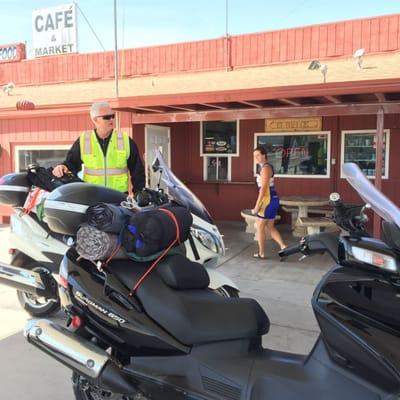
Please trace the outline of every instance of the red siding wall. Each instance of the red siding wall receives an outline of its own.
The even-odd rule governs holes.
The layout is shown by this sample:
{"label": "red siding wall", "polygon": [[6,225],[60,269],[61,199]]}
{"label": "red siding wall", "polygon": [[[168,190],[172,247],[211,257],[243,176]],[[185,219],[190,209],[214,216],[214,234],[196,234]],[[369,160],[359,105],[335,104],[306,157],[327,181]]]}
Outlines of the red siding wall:
{"label": "red siding wall", "polygon": [[[194,122],[168,125],[171,129],[171,166],[176,175],[187,184],[202,201],[216,219],[240,220],[240,211],[245,208],[251,208],[256,198],[257,192],[254,182],[252,167],[253,163],[252,154],[254,147],[254,133],[264,132],[264,120],[245,120],[240,122],[240,157],[232,157],[232,183],[203,183],[203,160],[200,156],[200,123]],[[331,165],[331,179],[276,178],[276,186],[280,195],[311,195],[328,196],[331,191],[339,191],[347,202],[359,202],[358,196],[348,185],[345,180],[340,178],[341,130],[368,129],[376,129],[376,115],[355,117],[327,117],[323,119],[323,130],[331,131],[331,155],[336,161],[335,165]],[[400,205],[400,160],[396,155],[400,153],[400,115],[385,115],[385,129],[390,129],[389,180],[383,180],[383,191],[394,201]],[[144,146],[144,125],[136,125],[134,129],[134,137],[139,146]]]}
{"label": "red siding wall", "polygon": [[[367,53],[386,52],[400,49],[400,14],[392,15],[273,31],[241,35],[215,39],[151,47],[121,50],[119,57],[119,69],[121,77],[155,74],[210,70],[276,63],[302,61],[315,58],[319,59],[352,55],[356,49],[364,47]],[[74,54],[42,58],[0,65],[0,84],[12,81],[19,85],[33,85],[42,83],[80,81],[84,80],[105,79],[114,77],[113,51],[87,54]]]}

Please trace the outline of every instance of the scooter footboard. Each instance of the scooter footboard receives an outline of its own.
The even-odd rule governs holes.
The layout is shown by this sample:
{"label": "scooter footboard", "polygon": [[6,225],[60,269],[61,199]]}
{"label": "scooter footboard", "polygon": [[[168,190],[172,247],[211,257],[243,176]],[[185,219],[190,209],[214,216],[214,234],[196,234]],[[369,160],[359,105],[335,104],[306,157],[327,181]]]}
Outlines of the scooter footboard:
{"label": "scooter footboard", "polygon": [[43,271],[36,272],[17,267],[1,262],[0,263],[0,284],[29,293],[48,298],[56,298],[57,296],[54,286],[51,282],[52,277],[47,273]]}

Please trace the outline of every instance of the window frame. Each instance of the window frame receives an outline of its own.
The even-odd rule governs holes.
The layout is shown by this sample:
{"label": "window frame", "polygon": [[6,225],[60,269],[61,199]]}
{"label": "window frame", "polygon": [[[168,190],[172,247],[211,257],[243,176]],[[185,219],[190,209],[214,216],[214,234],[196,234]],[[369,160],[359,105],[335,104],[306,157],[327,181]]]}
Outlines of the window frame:
{"label": "window frame", "polygon": [[[377,135],[377,129],[370,129],[364,130],[341,130],[341,150],[340,157],[341,165],[345,164],[344,163],[344,153],[345,135],[347,134],[351,135],[352,134],[373,134]],[[389,164],[390,142],[390,129],[384,129],[383,131],[386,136],[386,142],[384,147],[385,151],[385,161],[384,165],[385,169],[385,175],[382,175],[382,179],[389,179]],[[342,168],[340,168],[340,178],[345,179],[344,174],[343,176]],[[367,176],[368,179],[376,179],[376,174],[374,175]],[[376,168],[376,159],[375,162],[375,170]]]}
{"label": "window frame", "polygon": [[[311,179],[331,179],[331,164],[332,160],[331,149],[331,138],[332,136],[331,131],[309,131],[301,132],[295,131],[297,132],[256,132],[254,135],[254,148],[258,147],[257,146],[257,138],[260,136],[310,136],[327,135],[327,175],[295,175],[281,174],[275,173],[274,177],[281,178]],[[253,173],[256,177],[256,164],[253,159]]]}
{"label": "window frame", "polygon": [[[214,155],[208,154],[210,155],[204,155],[203,158],[203,181],[207,183],[218,183],[231,182],[231,172],[232,170],[231,165],[231,161],[232,157],[228,157],[226,154],[222,155]],[[213,157],[217,158],[217,162],[218,162],[218,158],[227,158],[228,164],[227,166],[228,170],[227,176],[228,180],[208,180],[206,179],[207,175],[207,158],[210,158],[208,157]],[[218,174],[218,170],[217,168],[217,172]]]}
{"label": "window frame", "polygon": [[68,150],[70,149],[72,144],[58,144],[56,145],[52,144],[48,144],[28,145],[22,144],[24,145],[16,145],[13,147],[14,163],[14,168],[15,172],[21,172],[20,170],[19,155],[19,151],[28,150]]}
{"label": "window frame", "polygon": [[[204,157],[205,156],[222,156],[235,157],[239,157],[240,153],[239,144],[240,146],[240,121],[241,120],[238,119],[234,120],[226,120],[204,121],[200,121],[200,156]],[[237,142],[236,151],[235,153],[203,153],[203,124],[206,122],[235,122],[236,120],[236,138]]]}

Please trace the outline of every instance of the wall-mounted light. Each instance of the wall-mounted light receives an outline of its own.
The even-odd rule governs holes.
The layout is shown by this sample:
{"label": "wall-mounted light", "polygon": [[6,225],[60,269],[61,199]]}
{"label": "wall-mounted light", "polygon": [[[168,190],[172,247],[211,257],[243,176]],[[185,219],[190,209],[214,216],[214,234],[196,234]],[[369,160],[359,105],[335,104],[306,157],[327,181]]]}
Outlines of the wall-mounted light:
{"label": "wall-mounted light", "polygon": [[365,54],[365,49],[363,48],[359,48],[354,52],[353,57],[357,59],[357,67],[360,71],[363,67],[362,66],[363,62],[363,58]]}
{"label": "wall-mounted light", "polygon": [[312,60],[308,67],[309,70],[320,70],[323,75],[323,78],[325,84],[326,82],[326,77],[328,69],[328,65],[326,64],[321,64],[319,60]]}

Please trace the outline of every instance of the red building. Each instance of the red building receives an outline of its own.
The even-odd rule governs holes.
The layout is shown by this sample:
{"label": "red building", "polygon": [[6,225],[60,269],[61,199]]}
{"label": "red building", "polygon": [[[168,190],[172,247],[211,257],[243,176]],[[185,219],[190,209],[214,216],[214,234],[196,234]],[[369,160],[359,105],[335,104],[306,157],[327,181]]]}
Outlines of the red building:
{"label": "red building", "polygon": [[[378,122],[384,125],[382,190],[399,205],[400,201],[399,182],[400,120],[400,14],[394,15],[235,36],[195,42],[123,50],[119,51],[119,96],[115,97],[114,52],[64,55],[30,60],[23,59],[7,60],[0,63],[0,85],[14,83],[16,87],[0,96],[0,175],[23,168],[32,161],[53,164],[64,157],[65,151],[81,132],[91,127],[88,111],[90,102],[106,98],[119,113],[121,129],[129,131],[137,143],[147,165],[151,160],[151,143],[163,146],[174,171],[202,200],[217,219],[240,219],[240,210],[252,207],[256,196],[252,151],[257,144],[265,144],[276,170],[276,185],[281,195],[308,194],[326,196],[332,191],[340,191],[348,201],[356,201],[357,197],[341,176],[340,165],[345,161],[357,161],[368,176],[375,177],[376,161],[375,142]],[[353,57],[356,50],[363,56]]]}

